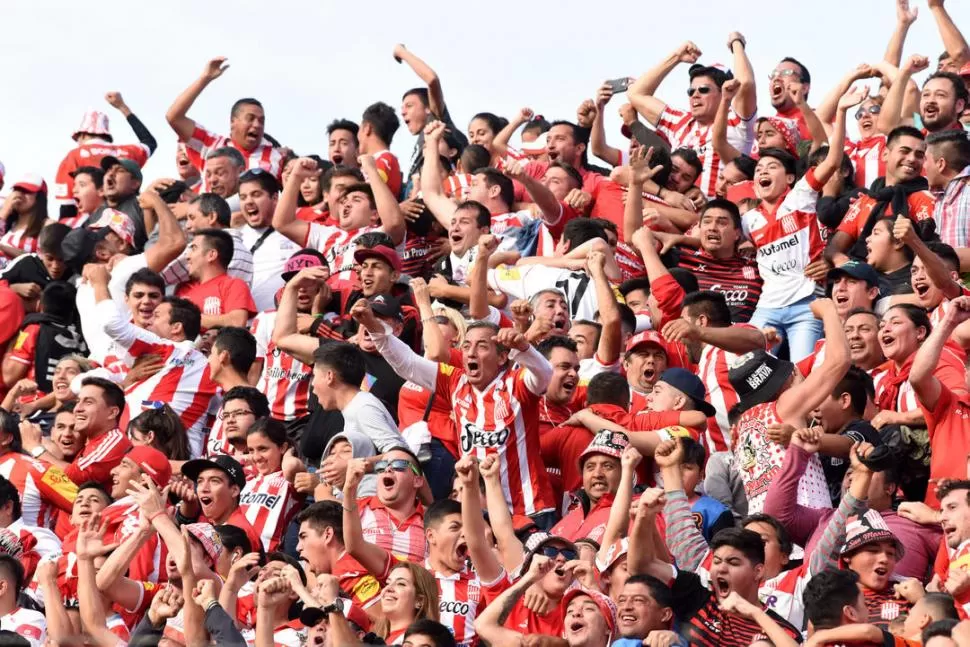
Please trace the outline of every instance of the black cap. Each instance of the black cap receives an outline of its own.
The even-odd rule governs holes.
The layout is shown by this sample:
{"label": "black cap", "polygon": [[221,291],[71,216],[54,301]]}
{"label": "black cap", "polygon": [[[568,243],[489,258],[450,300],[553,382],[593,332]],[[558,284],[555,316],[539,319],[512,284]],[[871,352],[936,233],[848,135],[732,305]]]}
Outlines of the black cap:
{"label": "black cap", "polygon": [[61,242],[61,252],[63,260],[73,272],[80,273],[86,263],[91,261],[97,243],[104,239],[112,230],[107,227],[92,229],[84,227],[70,231]]}
{"label": "black cap", "polygon": [[403,315],[400,306],[399,301],[394,297],[388,294],[379,294],[370,297],[368,300],[372,309],[377,316],[399,319],[403,319]]}
{"label": "black cap", "polygon": [[793,363],[781,360],[762,349],[740,356],[733,365],[729,367],[729,380],[739,397],[739,405],[742,410],[747,410],[757,405],[774,400],[784,384],[792,374],[795,367]]}
{"label": "black cap", "polygon": [[709,417],[716,415],[716,409],[706,400],[707,394],[706,389],[700,378],[686,369],[674,367],[666,369],[661,375],[659,380],[682,392],[692,400],[695,408]]}
{"label": "black cap", "polygon": [[879,287],[879,278],[875,269],[867,263],[854,259],[850,259],[841,265],[828,271],[827,276],[827,282],[831,284],[843,276],[848,276],[860,280],[864,280],[869,287]]}
{"label": "black cap", "polygon": [[182,474],[195,482],[198,478],[202,471],[209,469],[217,469],[225,473],[229,478],[231,483],[236,485],[241,488],[245,488],[246,480],[242,465],[232,457],[227,455],[218,455],[211,459],[199,459],[191,460],[183,464],[182,469]]}
{"label": "black cap", "polygon": [[120,165],[136,179],[142,182],[143,178],[140,166],[134,160],[126,158],[120,158],[113,156],[104,156],[100,162],[100,167],[105,173],[115,166]]}

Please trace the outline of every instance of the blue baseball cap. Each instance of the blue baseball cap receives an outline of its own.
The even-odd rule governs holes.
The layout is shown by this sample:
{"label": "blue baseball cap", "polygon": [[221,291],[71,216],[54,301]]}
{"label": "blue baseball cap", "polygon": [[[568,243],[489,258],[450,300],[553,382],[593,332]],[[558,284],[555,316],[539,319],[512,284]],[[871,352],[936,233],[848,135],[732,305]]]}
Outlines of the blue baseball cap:
{"label": "blue baseball cap", "polygon": [[682,392],[692,399],[695,408],[709,417],[716,415],[716,409],[706,400],[707,394],[705,386],[698,376],[683,368],[669,368],[662,373],[659,380]]}

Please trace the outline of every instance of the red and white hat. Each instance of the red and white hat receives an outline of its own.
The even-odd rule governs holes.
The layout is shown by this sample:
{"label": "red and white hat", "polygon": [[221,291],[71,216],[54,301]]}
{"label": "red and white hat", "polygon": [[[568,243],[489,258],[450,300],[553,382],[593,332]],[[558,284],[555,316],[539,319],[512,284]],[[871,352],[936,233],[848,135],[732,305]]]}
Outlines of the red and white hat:
{"label": "red and white hat", "polygon": [[629,438],[624,432],[602,429],[595,436],[579,457],[579,463],[581,467],[587,457],[598,454],[609,456],[619,460],[623,452],[629,445]]}
{"label": "red and white hat", "polygon": [[630,352],[640,345],[651,344],[658,346],[668,355],[670,354],[666,342],[660,334],[653,330],[645,330],[631,337],[628,341],[626,347],[626,352]]}
{"label": "red and white hat", "polygon": [[621,538],[612,543],[608,548],[604,559],[600,559],[600,555],[598,552],[595,560],[595,564],[600,574],[604,574],[615,566],[621,559],[627,555],[629,548],[629,538]]}
{"label": "red and white hat", "polygon": [[200,542],[206,553],[211,559],[215,563],[222,554],[224,547],[219,535],[211,524],[207,523],[193,523],[185,526],[186,530],[196,539]]}
{"label": "red and white hat", "polygon": [[607,625],[611,639],[616,631],[617,621],[617,609],[616,605],[611,598],[599,591],[585,588],[580,586],[568,590],[563,597],[560,606],[564,611],[573,599],[582,596],[587,596],[594,602],[599,609]]}
{"label": "red and white hat", "polygon": [[530,142],[522,142],[520,148],[521,152],[529,156],[534,157],[541,156],[547,152],[547,133],[540,133],[534,141]]}
{"label": "red and white hat", "polygon": [[79,126],[73,134],[72,137],[76,142],[81,134],[97,135],[110,137],[109,122],[107,114],[93,109],[88,109],[84,114]]}
{"label": "red and white hat", "polygon": [[90,226],[91,229],[109,228],[127,244],[134,245],[135,228],[134,224],[129,216],[123,212],[110,208],[105,208],[99,220]]}
{"label": "red and white hat", "polygon": [[18,181],[13,185],[12,189],[20,189],[30,193],[47,192],[47,185],[43,178],[38,173],[27,173],[20,177]]}

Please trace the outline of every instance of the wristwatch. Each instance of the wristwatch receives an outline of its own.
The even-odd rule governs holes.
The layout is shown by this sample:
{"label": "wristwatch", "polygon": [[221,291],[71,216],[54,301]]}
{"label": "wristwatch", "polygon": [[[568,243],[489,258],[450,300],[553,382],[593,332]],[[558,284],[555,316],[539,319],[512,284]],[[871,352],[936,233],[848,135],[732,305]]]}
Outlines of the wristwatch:
{"label": "wristwatch", "polygon": [[46,452],[46,450],[43,445],[39,445],[29,452],[33,458],[38,459]]}
{"label": "wristwatch", "polygon": [[344,607],[345,603],[343,599],[338,596],[332,603],[323,607],[322,610],[325,614],[337,613],[344,616]]}

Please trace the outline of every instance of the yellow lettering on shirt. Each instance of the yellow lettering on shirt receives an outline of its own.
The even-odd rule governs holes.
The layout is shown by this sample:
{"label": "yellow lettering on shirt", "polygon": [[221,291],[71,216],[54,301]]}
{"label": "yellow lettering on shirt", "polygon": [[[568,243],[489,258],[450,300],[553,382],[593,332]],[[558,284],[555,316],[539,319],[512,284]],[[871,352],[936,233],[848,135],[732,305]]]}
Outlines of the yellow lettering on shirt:
{"label": "yellow lettering on shirt", "polygon": [[77,486],[59,467],[50,467],[43,473],[42,482],[48,486],[61,496],[68,501],[73,503],[76,497],[78,490]]}
{"label": "yellow lettering on shirt", "polygon": [[518,268],[506,266],[503,265],[497,268],[498,276],[499,280],[513,281],[520,280],[521,276]]}
{"label": "yellow lettering on shirt", "polygon": [[24,346],[29,338],[29,333],[25,331],[21,331],[18,335],[15,345],[14,350],[20,350]]}

